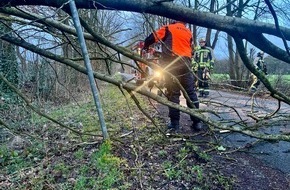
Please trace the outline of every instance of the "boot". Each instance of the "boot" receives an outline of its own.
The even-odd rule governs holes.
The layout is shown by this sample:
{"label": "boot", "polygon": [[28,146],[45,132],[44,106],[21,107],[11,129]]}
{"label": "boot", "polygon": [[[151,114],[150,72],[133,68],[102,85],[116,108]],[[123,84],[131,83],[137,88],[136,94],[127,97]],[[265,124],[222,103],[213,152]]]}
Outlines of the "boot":
{"label": "boot", "polygon": [[203,126],[202,122],[196,122],[198,123],[193,123],[191,126],[192,129],[196,131],[201,131],[203,127]]}
{"label": "boot", "polygon": [[167,125],[167,129],[166,133],[175,133],[173,132],[178,133],[179,132],[179,128],[180,128],[179,124],[173,123],[172,122]]}

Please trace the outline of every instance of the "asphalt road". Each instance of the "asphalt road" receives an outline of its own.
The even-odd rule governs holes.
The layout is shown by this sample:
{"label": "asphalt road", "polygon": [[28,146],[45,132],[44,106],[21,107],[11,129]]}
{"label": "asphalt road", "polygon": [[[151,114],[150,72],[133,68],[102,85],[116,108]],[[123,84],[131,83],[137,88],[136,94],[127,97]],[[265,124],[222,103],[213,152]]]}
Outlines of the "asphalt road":
{"label": "asphalt road", "polygon": [[[215,120],[222,122],[226,120],[233,124],[242,120],[250,126],[256,123],[248,114],[253,114],[256,116],[264,116],[273,112],[278,108],[278,101],[268,96],[262,97],[252,96],[245,94],[233,93],[221,91],[211,91],[209,98],[200,98],[200,109],[208,109],[216,112],[220,114],[221,118],[219,118],[209,113],[208,116]],[[225,133],[221,134],[222,142],[226,147],[245,147],[245,146],[255,142],[255,144],[248,149],[249,153],[260,159],[271,167],[281,170],[283,172],[290,174],[290,142],[281,141],[279,142],[257,141],[257,139],[238,133]],[[275,122],[270,125],[267,125],[267,121],[263,126],[259,128],[259,132],[266,134],[280,134],[284,133],[290,134],[290,122],[282,122],[283,118],[288,117],[288,121],[290,114],[290,106],[283,103],[282,104],[280,109],[273,119],[269,120],[269,122]],[[186,105],[184,97],[181,97],[181,104]],[[231,108],[229,108],[234,106],[235,110]]]}

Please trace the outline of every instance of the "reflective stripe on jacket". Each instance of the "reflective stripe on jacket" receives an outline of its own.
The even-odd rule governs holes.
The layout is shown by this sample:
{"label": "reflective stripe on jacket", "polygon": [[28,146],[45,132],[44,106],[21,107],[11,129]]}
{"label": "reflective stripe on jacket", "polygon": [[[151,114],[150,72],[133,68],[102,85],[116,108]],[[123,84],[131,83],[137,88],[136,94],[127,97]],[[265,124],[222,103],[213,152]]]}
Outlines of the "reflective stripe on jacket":
{"label": "reflective stripe on jacket", "polygon": [[254,60],[254,66],[258,69],[262,70],[264,66],[265,62],[264,64],[264,59],[260,57],[256,57]]}
{"label": "reflective stripe on jacket", "polygon": [[265,62],[264,61],[263,57],[259,57],[259,56],[255,58],[253,63],[256,69],[263,71],[266,75],[267,73],[267,67]]}
{"label": "reflective stripe on jacket", "polygon": [[210,62],[214,62],[214,58],[212,49],[209,47],[205,47],[207,46],[197,49],[194,53],[192,63],[193,69],[196,70],[199,68],[203,68],[208,67],[209,69],[210,65],[211,67]]}

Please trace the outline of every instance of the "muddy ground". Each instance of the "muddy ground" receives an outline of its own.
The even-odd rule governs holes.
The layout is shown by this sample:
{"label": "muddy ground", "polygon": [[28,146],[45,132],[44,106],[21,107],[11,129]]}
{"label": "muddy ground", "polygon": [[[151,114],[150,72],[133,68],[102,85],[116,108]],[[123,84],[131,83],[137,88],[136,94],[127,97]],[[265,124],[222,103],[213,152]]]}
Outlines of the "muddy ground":
{"label": "muddy ground", "polygon": [[[180,134],[189,135],[197,135],[190,138],[193,141],[200,142],[201,146],[203,150],[207,151],[211,158],[208,162],[205,163],[207,170],[205,175],[210,175],[212,172],[212,170],[217,171],[222,175],[229,178],[232,178],[234,182],[229,189],[249,190],[290,189],[290,172],[286,173],[274,168],[260,159],[252,155],[251,150],[251,146],[249,149],[246,145],[244,148],[224,147],[227,151],[219,151],[212,149],[212,152],[209,148],[213,146],[207,144],[207,142],[214,142],[217,137],[216,135],[211,133],[206,129],[200,132],[196,132],[190,129],[190,121],[188,115],[182,114],[181,122],[180,123],[183,128]],[[160,110],[161,114],[166,116],[167,112],[167,108],[161,105]],[[216,189],[226,189],[228,188],[222,187],[216,187]],[[181,187],[175,187],[178,189],[184,189]],[[213,181],[209,181],[210,184]]]}
{"label": "muddy ground", "polygon": [[[290,144],[286,142],[274,142],[262,141],[239,134],[222,133],[218,130],[211,130],[205,126],[203,130],[199,132],[190,129],[191,122],[189,116],[182,112],[180,123],[182,127],[179,134],[164,135],[168,121],[168,107],[154,103],[157,110],[146,110],[159,122],[157,126],[152,125],[151,121],[142,113],[136,111],[132,118],[131,112],[118,112],[118,118],[121,114],[124,118],[130,118],[130,127],[125,127],[123,120],[119,121],[117,129],[110,132],[112,147],[112,152],[105,149],[100,150],[103,145],[101,137],[97,138],[91,143],[78,142],[64,129],[43,126],[34,132],[45,139],[50,139],[44,148],[32,150],[27,147],[20,149],[18,154],[0,156],[1,165],[0,176],[0,189],[6,190],[23,189],[98,189],[163,190],[283,190],[290,189]],[[236,117],[232,110],[226,110],[209,103],[214,101],[227,105],[235,105],[241,118],[246,118],[251,106],[251,98],[247,96],[222,92],[215,92],[207,99],[201,99],[201,108],[221,112],[221,118],[213,118],[227,121]],[[271,105],[275,110],[275,101],[256,99],[255,104],[258,109],[254,109],[256,114],[260,114],[262,105],[272,111]],[[284,125],[270,126],[260,131],[268,134],[286,131],[290,128],[288,122]],[[290,108],[281,104],[281,110],[283,114],[289,115]],[[116,117],[111,117],[112,122],[117,123]],[[253,122],[249,118],[247,122]],[[181,104],[185,103],[183,98]]]}
{"label": "muddy ground", "polygon": [[[283,146],[275,145],[277,150],[274,150],[271,146],[272,142],[262,141],[257,141],[257,139],[238,134],[232,135],[225,135],[210,131],[206,126],[201,132],[194,131],[190,128],[191,122],[188,115],[181,113],[181,118],[180,125],[182,126],[181,135],[191,135],[190,140],[200,142],[201,146],[200,147],[210,155],[211,159],[205,163],[206,168],[208,168],[205,175],[211,175],[212,170],[217,171],[226,178],[232,179],[232,183],[229,189],[238,189],[242,190],[259,189],[290,189],[290,169],[286,166],[290,165],[290,160],[288,159],[281,162],[281,157],[289,158],[290,143],[284,142]],[[201,108],[205,109],[209,108],[206,102],[209,100],[213,100],[218,101],[239,107],[238,111],[241,117],[246,116],[250,109],[253,109],[253,97],[222,92],[215,92],[207,99],[201,98]],[[168,122],[168,109],[164,106],[158,106],[158,109],[165,122]],[[283,126],[279,126],[279,129],[270,129],[273,131],[289,128],[288,124]],[[289,108],[288,106],[282,105],[281,110],[288,112]],[[261,102],[269,104],[276,104],[272,102],[263,100]],[[271,162],[264,159],[271,154]],[[216,189],[227,189],[225,186],[216,187]],[[181,104],[185,105],[185,100],[181,97]],[[259,104],[259,100],[255,100],[254,104]],[[261,148],[256,149],[259,145],[263,147],[261,152]],[[208,141],[216,145],[209,145]],[[178,189],[184,189],[181,187],[175,187]],[[230,112],[223,115],[230,115]],[[268,151],[270,154],[263,154]],[[269,110],[272,106],[268,106]],[[211,188],[215,189],[213,185],[212,187]],[[276,109],[274,105],[273,109]],[[279,153],[279,151],[284,153]]]}

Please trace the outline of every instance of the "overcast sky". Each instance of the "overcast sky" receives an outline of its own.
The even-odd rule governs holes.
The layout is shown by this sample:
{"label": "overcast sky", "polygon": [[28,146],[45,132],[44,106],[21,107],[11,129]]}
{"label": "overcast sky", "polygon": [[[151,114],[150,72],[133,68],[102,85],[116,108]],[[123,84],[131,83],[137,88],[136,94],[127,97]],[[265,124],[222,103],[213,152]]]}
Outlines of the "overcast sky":
{"label": "overcast sky", "polygon": [[[218,43],[215,48],[214,50],[215,56],[217,60],[224,59],[228,58],[227,41],[225,38],[226,37],[225,33],[221,33],[219,39]],[[265,35],[266,38],[272,42],[272,43],[285,50],[285,47],[283,43],[282,39],[279,38],[275,36],[269,35]],[[257,49],[256,50],[256,52],[261,51],[250,43],[248,46],[248,49],[253,48]],[[288,46],[290,46],[290,42],[288,40],[287,42]],[[267,56],[267,53],[264,54]]]}

